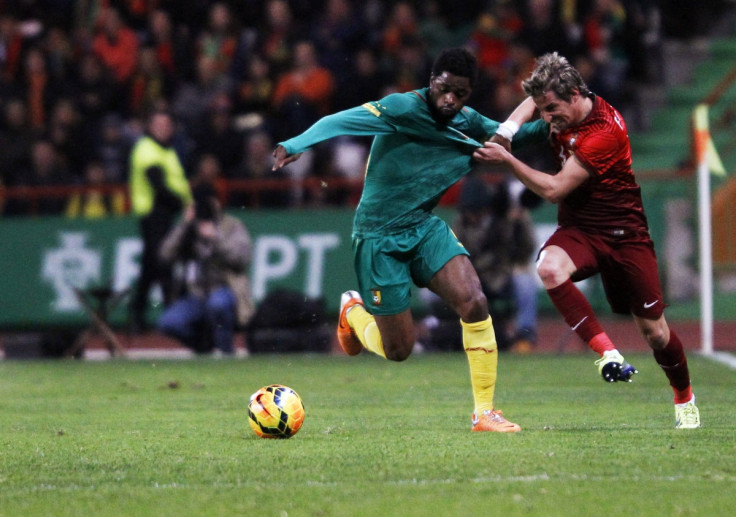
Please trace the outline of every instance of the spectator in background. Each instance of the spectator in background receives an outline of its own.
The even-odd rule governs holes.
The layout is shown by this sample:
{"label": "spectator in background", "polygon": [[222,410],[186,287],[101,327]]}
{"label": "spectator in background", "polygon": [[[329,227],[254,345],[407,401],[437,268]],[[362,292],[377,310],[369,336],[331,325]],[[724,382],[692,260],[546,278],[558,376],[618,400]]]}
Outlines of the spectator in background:
{"label": "spectator in background", "polygon": [[524,24],[519,35],[520,40],[530,49],[533,55],[538,56],[550,51],[558,51],[563,54],[574,55],[573,49],[574,45],[568,36],[565,25],[560,14],[560,9],[555,0],[526,0],[522,8],[522,15],[524,19]]}
{"label": "spectator in background", "polygon": [[431,64],[426,54],[421,40],[407,37],[402,43],[397,51],[393,69],[393,84],[391,85],[395,92],[404,92],[419,88],[424,84],[426,76],[430,73]]}
{"label": "spectator in background", "polygon": [[20,180],[19,176],[20,172],[29,168],[28,158],[34,138],[28,119],[28,112],[25,104],[20,98],[9,98],[2,107],[3,119],[0,128],[0,170],[0,181],[7,186],[12,186]]}
{"label": "spectator in background", "polygon": [[524,98],[524,93],[520,85],[523,79],[534,69],[536,56],[532,52],[530,48],[518,40],[513,40],[509,47],[509,60],[504,70],[505,74],[504,77],[507,83],[513,87],[520,99]]}
{"label": "spectator in background", "polygon": [[196,77],[194,81],[181,83],[173,99],[172,109],[189,134],[193,133],[203,121],[210,106],[214,105],[217,99],[223,94],[229,97],[233,90],[234,83],[228,75],[218,71],[217,60],[211,56],[202,54],[197,58],[196,67]]}
{"label": "spectator in background", "polygon": [[[70,186],[78,183],[64,166],[52,142],[45,138],[39,138],[32,143],[30,150],[30,158],[29,169],[19,172],[14,186],[39,187],[47,187]],[[62,215],[66,204],[66,198],[52,193],[41,192],[41,197],[31,196],[8,200],[6,204],[6,214],[11,215],[26,215],[30,214],[47,216]]]}
{"label": "spectator in background", "polygon": [[223,2],[214,2],[209,9],[206,26],[196,39],[195,51],[197,56],[207,56],[213,59],[216,73],[221,74],[230,74],[240,46],[240,35],[236,22],[233,17],[229,6]]}
{"label": "spectator in background", "polygon": [[83,178],[86,163],[89,158],[91,145],[87,138],[87,133],[83,126],[83,121],[73,99],[68,97],[62,97],[52,106],[46,131],[48,137],[54,145],[65,168],[78,179]]}
{"label": "spectator in background", "polygon": [[276,77],[286,71],[292,58],[292,49],[295,43],[303,34],[298,22],[294,18],[289,2],[285,0],[267,0],[265,11],[265,19],[256,42],[256,52],[267,60],[272,72]]}
{"label": "spectator in background", "polygon": [[335,82],[332,73],[327,69],[320,66],[314,45],[309,41],[301,40],[294,47],[294,57],[292,67],[278,78],[274,92],[272,102],[275,117],[279,122],[276,133],[281,136],[303,131],[319,118],[330,113],[332,109],[332,102],[335,89]]}
{"label": "spectator in background", "polygon": [[194,141],[194,152],[195,158],[207,154],[215,155],[222,169],[229,170],[237,166],[241,159],[243,147],[243,135],[236,130],[231,112],[232,108],[230,99],[226,94],[222,93],[213,99],[212,103],[205,112],[202,121],[193,129],[191,136]]}
{"label": "spectator in background", "polygon": [[256,124],[263,123],[264,116],[269,112],[271,100],[275,86],[270,69],[269,62],[261,56],[253,53],[247,63],[247,69],[242,79],[238,85],[234,97],[234,112],[248,115],[257,119]]}
{"label": "spectator in background", "polygon": [[25,38],[20,27],[19,20],[11,13],[3,11],[0,15],[0,81],[7,84],[12,82],[18,78],[21,69],[22,57],[22,53],[26,44]]}
{"label": "spectator in background", "polygon": [[53,79],[55,84],[67,83],[71,80],[71,76],[74,69],[74,48],[69,35],[63,28],[56,26],[50,26],[47,31],[41,43],[43,49],[47,57],[47,63],[50,75]]}
{"label": "spectator in background", "polygon": [[187,207],[183,220],[174,227],[164,240],[160,252],[160,257],[167,264],[179,264],[181,291],[174,302],[164,310],[157,324],[160,331],[181,341],[184,345],[198,353],[207,353],[217,350],[223,354],[231,356],[234,352],[234,333],[237,324],[246,325],[254,310],[254,304],[250,291],[248,273],[251,254],[251,240],[248,230],[240,220],[222,212],[213,189],[203,185],[194,190],[194,204]]}
{"label": "spectator in background", "polygon": [[114,113],[110,113],[103,118],[100,129],[93,146],[94,150],[93,154],[96,160],[100,161],[106,173],[106,178],[109,183],[124,183],[128,175],[128,160],[133,142],[125,135],[123,124],[123,119],[118,115]]}
{"label": "spectator in background", "polygon": [[[273,143],[268,133],[262,130],[255,130],[245,136],[243,158],[239,166],[228,172],[229,178],[235,180],[245,179],[250,180],[286,180],[288,175],[282,170],[272,171],[274,160],[271,152]],[[246,192],[236,189],[229,193],[228,202],[229,206],[241,208],[282,208],[291,205],[290,192],[284,189],[283,184],[274,188],[265,188]]]}
{"label": "spectator in background", "polygon": [[593,76],[600,87],[596,92],[615,105],[620,105],[621,100],[625,97],[625,80],[628,67],[624,41],[627,14],[622,3],[617,0],[595,0],[590,11],[586,15],[582,23],[584,46],[594,68]]}
{"label": "spectator in background", "polygon": [[157,58],[154,47],[143,47],[140,52],[135,69],[127,85],[126,106],[126,111],[131,114],[140,116],[153,110],[172,95],[174,89],[169,77],[162,68]]}
{"label": "spectator in background", "polygon": [[175,131],[175,122],[172,115],[165,111],[155,111],[148,117],[146,134],[137,141],[131,152],[129,184],[132,211],[140,219],[140,230],[143,243],[140,274],[136,290],[130,305],[131,331],[142,331],[147,327],[146,316],[150,288],[157,283],[162,289],[165,304],[171,303],[172,295],[171,269],[160,262],[159,257],[161,243],[182,208],[191,202],[191,192],[182,163],[172,144]]}
{"label": "spectator in background", "polygon": [[23,77],[20,85],[28,107],[31,127],[37,130],[42,130],[48,120],[48,111],[54,100],[58,85],[53,85],[47,67],[45,54],[39,46],[33,46],[27,50],[23,58]]}
{"label": "spectator in background", "polygon": [[480,14],[474,28],[469,37],[469,41],[475,50],[478,57],[480,67],[492,76],[494,69],[502,70],[509,58],[509,44],[519,33],[523,25],[521,18],[512,6],[507,4],[501,4]]}
{"label": "spectator in background", "polygon": [[103,64],[112,72],[112,77],[117,87],[122,89],[132,76],[138,59],[139,43],[136,33],[125,24],[118,9],[109,6],[102,8],[99,14],[97,31],[92,40],[92,51],[101,59]]}
{"label": "spectator in background", "polygon": [[226,194],[220,186],[220,182],[222,175],[222,166],[217,156],[213,154],[203,154],[198,157],[195,166],[194,173],[191,178],[190,183],[190,188],[194,191],[199,188],[206,187],[213,190],[217,195],[220,200]]}
{"label": "spectator in background", "polygon": [[118,216],[124,214],[126,209],[125,193],[119,190],[109,190],[105,188],[113,186],[107,180],[108,176],[102,162],[93,159],[87,163],[84,173],[84,184],[87,188],[82,192],[77,192],[70,197],[66,208],[65,215],[71,218],[83,217],[84,218],[93,219],[110,216]]}
{"label": "spectator in background", "polygon": [[341,95],[335,95],[335,109],[339,111],[360,105],[373,99],[380,98],[383,93],[383,86],[388,80],[381,71],[374,51],[368,47],[363,47],[356,51],[347,65],[347,74],[339,90]]}
{"label": "spectator in background", "polygon": [[121,0],[123,1],[110,2],[118,5],[122,15],[130,27],[136,34],[140,34],[145,30],[149,16],[156,6],[162,3],[160,0]]}
{"label": "spectator in background", "polygon": [[536,343],[537,337],[538,309],[538,291],[535,268],[535,262],[537,246],[535,228],[529,211],[537,207],[542,203],[542,199],[514,178],[500,185],[501,192],[506,192],[509,199],[509,208],[507,217],[518,239],[511,256],[513,271],[512,275],[513,293],[516,309],[516,316],[513,334],[512,351],[519,353],[528,353]]}
{"label": "spectator in background", "polygon": [[381,49],[384,55],[396,59],[402,47],[409,41],[415,41],[419,40],[419,36],[416,10],[412,4],[406,1],[400,1],[393,6],[385,26],[382,33]]}
{"label": "spectator in background", "polygon": [[337,83],[343,84],[345,80],[345,74],[351,64],[351,60],[356,50],[365,43],[366,33],[363,27],[363,22],[355,13],[350,0],[327,0],[322,16],[318,17],[309,35],[309,39],[314,43],[316,51],[321,58],[323,66],[330,70]]}
{"label": "spectator in background", "polygon": [[142,45],[153,48],[158,62],[165,75],[172,81],[190,80],[192,75],[190,42],[183,31],[177,31],[174,26],[170,15],[165,9],[153,9],[148,18],[147,28],[143,35]]}
{"label": "spectator in background", "polygon": [[101,120],[110,112],[119,110],[122,106],[115,92],[110,72],[106,69],[99,57],[92,53],[84,53],[79,59],[77,66],[77,74],[71,85],[71,91],[78,104],[80,115],[84,120],[88,138],[94,137],[98,133]]}
{"label": "spectator in background", "polygon": [[441,4],[439,0],[425,0],[419,4],[419,14],[417,28],[417,34],[419,38],[424,44],[425,52],[430,56],[438,55],[442,49],[453,46],[457,43],[455,35],[448,25],[447,19],[441,15]]}
{"label": "spectator in background", "polygon": [[519,104],[523,100],[523,96],[520,95],[518,89],[507,81],[504,81],[496,86],[492,95],[489,96],[490,105],[488,108],[490,114],[494,115],[498,115],[511,112],[515,106]]}

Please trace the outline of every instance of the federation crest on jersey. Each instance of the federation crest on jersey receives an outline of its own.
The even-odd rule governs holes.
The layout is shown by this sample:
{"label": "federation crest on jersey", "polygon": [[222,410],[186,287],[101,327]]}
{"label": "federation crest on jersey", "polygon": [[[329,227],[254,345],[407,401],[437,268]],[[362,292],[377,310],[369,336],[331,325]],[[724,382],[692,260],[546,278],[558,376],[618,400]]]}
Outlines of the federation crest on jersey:
{"label": "federation crest on jersey", "polygon": [[381,295],[381,291],[379,290],[371,290],[373,303],[375,305],[380,305],[382,300]]}

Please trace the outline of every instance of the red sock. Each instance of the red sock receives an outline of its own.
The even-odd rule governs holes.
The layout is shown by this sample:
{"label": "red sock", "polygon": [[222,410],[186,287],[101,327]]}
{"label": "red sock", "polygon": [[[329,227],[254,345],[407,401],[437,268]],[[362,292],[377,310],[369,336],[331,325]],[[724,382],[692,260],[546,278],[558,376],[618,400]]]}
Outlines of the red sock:
{"label": "red sock", "polygon": [[563,317],[565,321],[581,338],[584,342],[589,343],[598,335],[603,333],[603,329],[594,314],[591,306],[585,297],[569,278],[559,286],[546,290],[552,302]]}
{"label": "red sock", "polygon": [[591,339],[589,343],[590,348],[601,356],[602,356],[605,351],[614,350],[615,347],[610,339],[605,332],[601,332],[603,333],[598,334]]}
{"label": "red sock", "polygon": [[655,359],[666,375],[669,381],[675,395],[674,400],[676,404],[688,402],[692,397],[692,393],[688,365],[683,346],[679,338],[675,332],[670,330],[670,340],[667,346],[661,350],[653,350],[653,354]]}

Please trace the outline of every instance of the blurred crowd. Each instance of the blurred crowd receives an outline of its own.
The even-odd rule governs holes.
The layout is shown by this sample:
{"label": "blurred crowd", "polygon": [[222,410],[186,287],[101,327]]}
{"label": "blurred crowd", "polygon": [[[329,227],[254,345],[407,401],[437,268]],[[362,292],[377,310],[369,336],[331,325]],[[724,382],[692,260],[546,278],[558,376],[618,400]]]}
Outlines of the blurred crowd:
{"label": "blurred crowd", "polygon": [[[520,80],[530,72],[536,56],[553,49],[567,56],[584,75],[591,89],[624,110],[638,84],[657,80],[650,64],[669,19],[659,3],[645,0],[465,0],[460,2],[364,0],[0,0],[0,187],[91,185],[119,185],[127,183],[129,151],[143,133],[146,114],[164,108],[175,114],[178,129],[173,143],[189,177],[222,178],[237,186],[239,180],[282,179],[285,183],[306,178],[361,178],[368,145],[364,139],[337,138],[275,177],[271,170],[271,151],[276,142],[301,132],[321,116],[396,92],[427,86],[430,64],[441,47],[463,45],[473,48],[483,71],[470,105],[492,118],[503,120],[521,99]],[[232,207],[292,206],[350,202],[349,195],[328,196],[302,188],[282,188],[260,192],[225,191],[225,203]],[[36,214],[86,215],[79,198],[52,198],[32,207]],[[1,211],[6,215],[25,215],[31,210],[27,200],[17,197],[5,198]],[[97,215],[124,213],[128,208],[123,198],[110,194]]]}

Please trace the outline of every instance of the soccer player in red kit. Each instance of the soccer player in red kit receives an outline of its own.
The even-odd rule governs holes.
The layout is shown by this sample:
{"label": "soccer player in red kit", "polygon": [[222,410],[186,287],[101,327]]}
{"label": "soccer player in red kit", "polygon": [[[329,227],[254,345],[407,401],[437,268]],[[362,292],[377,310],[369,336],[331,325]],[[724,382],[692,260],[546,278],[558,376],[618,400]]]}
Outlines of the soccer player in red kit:
{"label": "soccer player in red kit", "polygon": [[600,324],[587,300],[574,283],[599,273],[611,308],[616,313],[631,314],[641,333],[653,351],[654,358],[665,373],[674,392],[676,429],[700,428],[700,418],[691,387],[688,366],[682,343],[675,332],[669,328],[664,316],[665,305],[659,279],[657,261],[642,203],[640,188],[633,175],[630,144],[624,120],[615,108],[589,91],[579,73],[566,59],[555,52],[540,57],[530,77],[521,83],[525,93],[531,97],[540,115],[550,126],[550,141],[559,164],[559,171],[553,175],[533,169],[516,158],[501,146],[490,142],[473,155],[480,161],[504,164],[530,189],[548,201],[558,204],[558,228],[542,247],[536,268],[550,298],[567,323],[601,358],[595,362],[607,382],[630,381],[636,369],[625,361]]}

